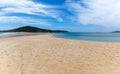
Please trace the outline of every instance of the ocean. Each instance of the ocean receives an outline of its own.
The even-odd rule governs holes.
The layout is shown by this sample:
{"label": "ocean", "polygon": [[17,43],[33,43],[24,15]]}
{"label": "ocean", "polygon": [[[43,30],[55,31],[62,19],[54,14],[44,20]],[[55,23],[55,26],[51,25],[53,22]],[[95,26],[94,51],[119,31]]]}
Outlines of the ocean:
{"label": "ocean", "polygon": [[[77,40],[81,40],[92,41],[105,42],[120,42],[120,33],[86,33],[72,32],[68,32],[64,33],[51,33],[54,34],[56,37],[70,39]],[[30,34],[16,33],[0,33],[0,38],[10,37],[19,36],[30,35],[34,35],[32,34],[36,35],[40,35],[45,33],[34,33]]]}
{"label": "ocean", "polygon": [[74,32],[71,32],[67,33],[56,33],[55,36],[57,37],[70,39],[79,40],[93,41],[106,42],[120,42],[120,33],[82,33]]}

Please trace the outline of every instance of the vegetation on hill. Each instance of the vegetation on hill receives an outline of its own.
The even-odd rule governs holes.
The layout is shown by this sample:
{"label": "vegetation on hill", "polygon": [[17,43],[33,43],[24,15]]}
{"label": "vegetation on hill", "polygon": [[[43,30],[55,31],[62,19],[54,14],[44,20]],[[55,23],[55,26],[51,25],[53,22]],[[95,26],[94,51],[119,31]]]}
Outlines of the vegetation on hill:
{"label": "vegetation on hill", "polygon": [[120,33],[120,31],[114,31],[111,33]]}
{"label": "vegetation on hill", "polygon": [[69,31],[59,30],[55,30],[43,29],[35,27],[29,26],[23,26],[25,27],[20,27],[15,29],[0,31],[3,32],[67,32]]}

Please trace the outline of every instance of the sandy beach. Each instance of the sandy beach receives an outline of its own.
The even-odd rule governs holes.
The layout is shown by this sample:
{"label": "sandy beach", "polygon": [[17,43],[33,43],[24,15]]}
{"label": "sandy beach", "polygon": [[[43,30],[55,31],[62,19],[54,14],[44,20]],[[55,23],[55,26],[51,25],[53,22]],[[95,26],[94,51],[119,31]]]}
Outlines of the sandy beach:
{"label": "sandy beach", "polygon": [[1,38],[0,41],[0,74],[120,74],[120,43],[102,42],[93,42],[87,41],[73,40],[67,39],[57,38],[52,35],[48,34],[44,35],[38,35],[15,37],[5,38]]}

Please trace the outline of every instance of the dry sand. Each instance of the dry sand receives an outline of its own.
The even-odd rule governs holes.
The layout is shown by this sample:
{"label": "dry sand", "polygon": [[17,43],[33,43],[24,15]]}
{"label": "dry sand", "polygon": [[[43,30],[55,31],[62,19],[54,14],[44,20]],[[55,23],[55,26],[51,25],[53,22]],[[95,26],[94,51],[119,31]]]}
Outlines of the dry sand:
{"label": "dry sand", "polygon": [[60,38],[56,38],[51,35],[37,35],[35,36],[25,36],[8,38],[4,38],[0,39],[0,74],[120,74],[120,43],[116,43],[94,42],[81,41],[65,39]]}

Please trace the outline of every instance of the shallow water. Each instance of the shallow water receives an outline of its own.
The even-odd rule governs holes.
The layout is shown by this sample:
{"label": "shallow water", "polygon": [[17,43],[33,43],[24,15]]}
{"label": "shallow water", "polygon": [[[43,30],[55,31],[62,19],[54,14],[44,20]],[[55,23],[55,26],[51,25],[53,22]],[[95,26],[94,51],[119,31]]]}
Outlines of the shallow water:
{"label": "shallow water", "polygon": [[6,33],[0,33],[0,38],[12,37],[21,36],[22,36],[35,35],[40,35],[44,33],[26,33],[14,32],[8,32]]}

